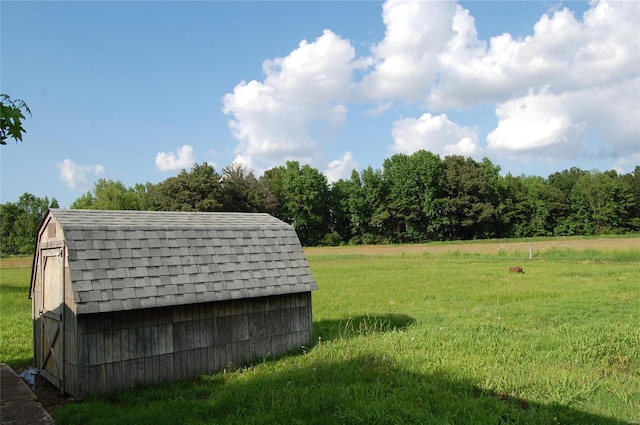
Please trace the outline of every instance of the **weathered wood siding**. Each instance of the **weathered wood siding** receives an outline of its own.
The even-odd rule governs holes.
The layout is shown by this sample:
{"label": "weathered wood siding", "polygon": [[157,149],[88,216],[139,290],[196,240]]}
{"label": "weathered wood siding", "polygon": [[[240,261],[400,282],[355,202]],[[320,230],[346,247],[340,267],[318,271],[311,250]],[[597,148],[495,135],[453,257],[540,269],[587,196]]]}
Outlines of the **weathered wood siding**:
{"label": "weathered wood siding", "polygon": [[80,398],[99,393],[108,393],[143,385],[194,377],[202,373],[212,373],[228,367],[235,367],[266,355],[276,356],[312,342],[311,292],[294,294],[180,306],[83,315],[78,316],[75,331],[79,336],[77,348],[79,379],[75,380],[77,388],[67,390],[76,397]]}

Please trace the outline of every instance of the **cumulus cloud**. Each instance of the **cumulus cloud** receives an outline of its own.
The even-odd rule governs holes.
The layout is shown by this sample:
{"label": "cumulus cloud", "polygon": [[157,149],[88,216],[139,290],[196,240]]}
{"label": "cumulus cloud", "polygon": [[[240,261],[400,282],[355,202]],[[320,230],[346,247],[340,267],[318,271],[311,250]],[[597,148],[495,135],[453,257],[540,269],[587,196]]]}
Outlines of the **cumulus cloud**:
{"label": "cumulus cloud", "polygon": [[436,78],[439,70],[438,57],[454,34],[451,23],[456,11],[456,3],[439,1],[414,1],[390,0],[384,3],[382,16],[386,29],[384,39],[372,48],[372,59],[375,69],[363,78],[359,88],[363,96],[372,99],[399,99],[411,101],[419,101]]}
{"label": "cumulus cloud", "polygon": [[[496,103],[497,127],[487,135],[488,149],[522,159],[543,158],[565,159],[579,154],[590,158],[617,157],[638,151],[640,104],[638,77],[640,58],[640,5],[636,2],[616,2],[600,1],[593,4],[580,20],[567,8],[557,9],[541,16],[529,36],[518,38],[506,33],[491,38],[488,42],[478,39],[474,19],[467,10],[458,5],[450,23],[454,33],[437,57],[438,78],[427,95],[424,105],[431,110],[466,108],[485,103]],[[407,140],[419,140],[419,120],[404,122],[415,129]],[[403,150],[412,145],[394,134],[396,149]],[[472,151],[479,145],[471,143],[457,145],[459,151]],[[436,9],[441,2],[425,2],[423,8]],[[418,33],[411,40],[416,40],[426,33],[417,28]],[[425,84],[433,82],[432,76],[424,75]],[[413,100],[408,96],[402,96],[403,101]],[[450,34],[443,29],[441,35]]]}
{"label": "cumulus cloud", "polygon": [[638,164],[640,164],[640,150],[628,156],[617,159],[614,169],[620,174],[624,174],[633,171]]}
{"label": "cumulus cloud", "polygon": [[[427,149],[442,155],[458,154],[477,158],[487,152],[520,160],[543,159],[566,159],[579,152],[591,158],[610,158],[615,160],[638,153],[640,102],[640,2],[595,0],[581,17],[568,8],[555,6],[540,17],[528,35],[496,34],[487,39],[479,39],[475,21],[470,11],[453,1],[415,1],[389,0],[383,3],[381,17],[385,26],[384,37],[370,48],[368,57],[357,58],[351,42],[328,30],[312,42],[304,40],[285,57],[267,60],[263,63],[264,81],[240,82],[223,100],[223,112],[230,116],[229,126],[237,143],[235,155],[255,167],[280,165],[290,159],[312,164],[320,162],[323,148],[346,122],[349,106],[358,104],[367,116],[389,117],[396,104],[419,108],[416,117],[403,118],[391,123],[392,151],[408,153],[420,149]],[[494,106],[497,124],[480,135],[478,128],[454,123],[445,114],[452,110],[480,107]],[[337,175],[342,163],[347,161],[344,157],[326,171]],[[351,161],[357,152],[351,147]]]}
{"label": "cumulus cloud", "polygon": [[394,122],[392,132],[394,143],[391,148],[395,152],[405,153],[409,154],[422,149],[446,156],[455,154],[477,158],[482,157],[483,149],[479,144],[477,131],[469,127],[459,125],[449,120],[446,114],[436,116],[426,113],[419,118],[404,118]]}
{"label": "cumulus cloud", "polygon": [[341,158],[333,161],[328,164],[327,168],[324,172],[324,174],[327,178],[328,182],[332,183],[341,179],[345,179],[350,177],[352,170],[360,168],[358,164],[353,157],[352,152],[346,152]]}
{"label": "cumulus cloud", "polygon": [[586,128],[594,133],[602,140],[606,141],[608,151],[607,155],[613,158],[623,158],[640,152],[640,76],[633,79],[626,79],[603,86],[597,86],[573,93],[570,97],[566,107],[575,118],[583,123]]}
{"label": "cumulus cloud", "polygon": [[94,180],[104,175],[105,171],[104,167],[98,164],[90,166],[77,164],[68,158],[63,161],[56,164],[59,171],[59,177],[70,189],[89,190]]}
{"label": "cumulus cloud", "polygon": [[543,148],[548,149],[551,145],[567,144],[571,137],[571,133],[577,131],[579,126],[574,125],[566,108],[567,99],[551,95],[544,91],[540,93],[532,93],[527,96],[506,102],[498,106],[496,113],[499,119],[499,123],[496,129],[487,135],[488,145],[490,149],[522,153]]}
{"label": "cumulus cloud", "polygon": [[[640,134],[640,98],[628,93],[640,93],[640,77],[603,87],[598,86],[556,95],[545,89],[498,105],[496,111],[499,121],[497,128],[487,135],[488,149],[505,152],[516,158],[529,159],[537,159],[543,157],[561,159],[580,157],[595,159],[610,158],[620,158],[637,153],[640,149],[638,138]],[[592,141],[599,140],[598,144]]]}
{"label": "cumulus cloud", "polygon": [[325,30],[322,35],[312,42],[304,40],[287,57],[264,61],[263,68],[267,78],[262,82],[253,80],[248,82],[243,81],[234,88],[233,93],[226,94],[223,99],[223,112],[231,116],[229,126],[238,143],[234,153],[241,157],[248,157],[267,166],[281,165],[284,160],[297,160],[310,163],[319,157],[320,141],[333,136],[346,120],[347,108],[341,101],[348,98],[352,85],[351,80],[353,71],[363,66],[355,57],[355,51],[348,40],[344,40],[331,31]]}
{"label": "cumulus cloud", "polygon": [[190,168],[195,162],[193,151],[193,147],[189,145],[184,145],[176,149],[176,153],[170,152],[160,152],[156,155],[155,162],[157,169],[163,172],[176,171]]}
{"label": "cumulus cloud", "polygon": [[247,156],[240,155],[235,157],[231,164],[236,164],[241,166],[248,170],[253,171],[254,175],[258,177],[264,174],[264,169],[257,167],[255,163],[251,157]]}
{"label": "cumulus cloud", "polygon": [[439,57],[441,77],[437,85],[428,96],[427,103],[430,108],[441,109],[472,105],[484,102],[502,102],[512,98],[526,95],[531,89],[545,87],[554,94],[617,82],[622,78],[632,78],[638,75],[638,63],[640,59],[639,23],[640,9],[638,2],[616,2],[600,1],[588,10],[581,21],[567,8],[544,14],[534,26],[532,35],[517,40],[507,33],[492,37],[489,42],[478,40],[474,19],[459,5],[453,24],[456,34]]}

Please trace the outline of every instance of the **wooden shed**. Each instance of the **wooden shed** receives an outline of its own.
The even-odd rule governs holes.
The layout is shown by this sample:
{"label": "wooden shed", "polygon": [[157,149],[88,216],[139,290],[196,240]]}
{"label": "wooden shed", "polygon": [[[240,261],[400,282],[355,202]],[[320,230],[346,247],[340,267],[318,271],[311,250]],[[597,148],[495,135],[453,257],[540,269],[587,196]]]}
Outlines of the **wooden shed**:
{"label": "wooden shed", "polygon": [[79,399],[99,393],[114,392],[139,385],[190,378],[266,356],[278,355],[313,342],[311,293],[317,286],[294,229],[289,225],[267,214],[116,211],[51,209],[39,228],[32,272],[31,290],[35,363],[41,374],[61,390]]}

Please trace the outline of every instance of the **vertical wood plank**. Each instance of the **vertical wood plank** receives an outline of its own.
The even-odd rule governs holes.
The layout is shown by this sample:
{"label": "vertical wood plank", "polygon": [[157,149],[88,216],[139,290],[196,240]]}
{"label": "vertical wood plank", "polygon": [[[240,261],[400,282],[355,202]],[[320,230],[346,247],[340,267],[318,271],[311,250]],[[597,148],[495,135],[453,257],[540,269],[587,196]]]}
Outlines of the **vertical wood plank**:
{"label": "vertical wood plank", "polygon": [[158,367],[157,382],[166,382],[167,380],[167,356],[166,354],[162,354],[156,357],[158,357]]}
{"label": "vertical wood plank", "polygon": [[112,384],[112,391],[116,392],[122,389],[122,361],[117,361],[112,364],[113,371],[112,369],[112,374],[109,378]]}
{"label": "vertical wood plank", "polygon": [[171,354],[168,354],[166,358],[166,379],[169,381],[173,381],[177,380],[174,370],[175,360],[175,353],[171,351]]}
{"label": "vertical wood plank", "polygon": [[173,353],[174,351],[173,342],[174,338],[173,329],[173,324],[169,322],[166,326],[165,330],[166,334],[165,342],[166,346],[166,352],[169,353]]}
{"label": "vertical wood plank", "polygon": [[107,393],[111,393],[115,391],[114,384],[114,378],[113,380],[114,372],[114,365],[111,361],[111,363],[107,363],[103,365],[104,375],[104,391]]}
{"label": "vertical wood plank", "polygon": [[126,384],[127,388],[133,388],[138,385],[137,369],[137,360],[133,357],[125,363],[124,369],[127,370],[126,380]]}
{"label": "vertical wood plank", "polygon": [[102,393],[106,392],[105,379],[105,365],[103,364],[99,364],[95,366],[94,365],[94,369],[96,374],[96,392],[98,393]]}
{"label": "vertical wood plank", "polygon": [[129,335],[129,329],[123,325],[123,326],[120,330],[120,348],[119,353],[120,357],[120,361],[124,361],[129,360],[130,356]]}
{"label": "vertical wood plank", "polygon": [[188,353],[184,351],[177,351],[174,356],[175,361],[174,362],[174,379],[177,380],[183,379],[189,377],[185,373],[187,363],[186,358]]}
{"label": "vertical wood plank", "polygon": [[112,345],[111,350],[112,354],[111,358],[111,362],[118,362],[122,360],[121,345],[121,329],[114,329],[112,333]]}
{"label": "vertical wood plank", "polygon": [[95,346],[94,350],[96,354],[96,360],[95,364],[103,364],[105,361],[105,353],[104,349],[105,341],[104,319],[103,316],[96,316],[96,319]]}
{"label": "vertical wood plank", "polygon": [[139,384],[145,384],[149,381],[147,381],[146,358],[144,357],[139,357],[137,360],[137,380]]}
{"label": "vertical wood plank", "polygon": [[93,332],[87,336],[87,341],[88,361],[88,365],[92,366],[97,364],[97,352],[96,348],[97,344],[97,339],[96,334],[97,333]]}

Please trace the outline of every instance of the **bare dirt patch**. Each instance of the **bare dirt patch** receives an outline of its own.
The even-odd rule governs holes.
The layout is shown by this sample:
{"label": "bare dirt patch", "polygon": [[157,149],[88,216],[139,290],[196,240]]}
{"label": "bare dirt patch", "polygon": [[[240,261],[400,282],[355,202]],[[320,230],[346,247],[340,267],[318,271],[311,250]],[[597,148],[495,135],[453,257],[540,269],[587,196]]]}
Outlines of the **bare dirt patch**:
{"label": "bare dirt patch", "polygon": [[451,252],[491,254],[502,251],[509,252],[521,252],[528,255],[530,248],[534,253],[552,248],[582,250],[617,250],[640,249],[640,237],[622,237],[618,238],[551,238],[547,240],[525,241],[520,240],[508,241],[464,241],[445,243],[437,243],[394,245],[375,245],[305,248],[305,255],[347,255],[352,254],[363,255],[424,254],[422,253],[437,254]]}
{"label": "bare dirt patch", "polygon": [[34,392],[38,398],[44,409],[51,413],[57,408],[75,401],[73,398],[60,392],[60,390],[54,386],[39,374],[36,377],[35,387]]}
{"label": "bare dirt patch", "polygon": [[30,367],[22,367],[16,371],[20,377],[34,393],[42,406],[47,412],[52,413],[55,409],[71,402],[75,401],[73,398],[63,393],[51,383],[44,378],[37,372],[39,371],[32,366]]}

